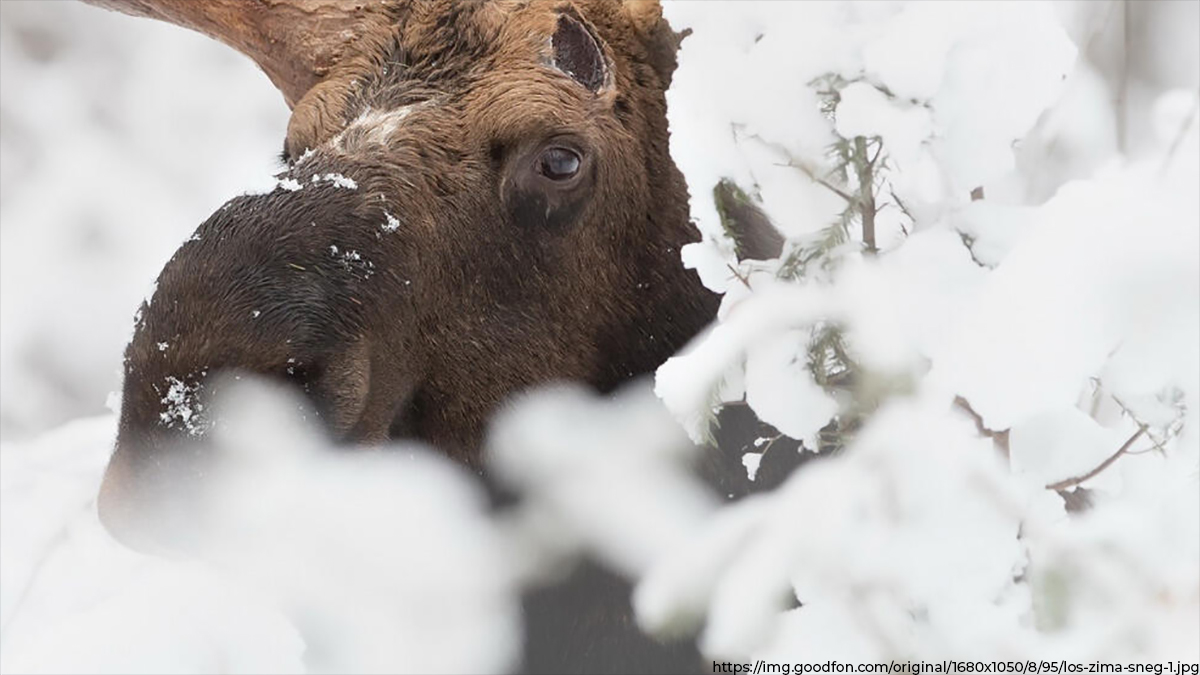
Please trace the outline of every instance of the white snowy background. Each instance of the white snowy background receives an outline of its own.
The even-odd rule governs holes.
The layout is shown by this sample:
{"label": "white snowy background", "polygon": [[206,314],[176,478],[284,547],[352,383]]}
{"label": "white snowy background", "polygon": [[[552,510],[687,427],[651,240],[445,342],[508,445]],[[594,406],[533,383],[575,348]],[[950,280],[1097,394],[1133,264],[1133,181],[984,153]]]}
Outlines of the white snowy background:
{"label": "white snowy background", "polygon": [[[669,96],[673,156],[687,177],[701,242],[683,250],[683,261],[724,297],[720,321],[654,378],[608,403],[569,388],[535,394],[502,419],[490,447],[493,467],[525,496],[520,510],[501,520],[487,513],[479,487],[460,470],[416,447],[353,459],[331,456],[282,397],[246,389],[216,441],[231,465],[209,518],[220,524],[194,561],[136,555],[111,540],[96,521],[94,496],[114,434],[120,359],[135,309],[173,249],[230,196],[271,186],[288,113],[279,95],[249,61],[199,35],[66,2],[3,1],[0,6],[0,663],[5,672],[185,672],[506,671],[518,663],[518,590],[566,556],[587,552],[638,583],[634,599],[643,628],[664,635],[694,635],[708,657],[788,661],[930,659],[1200,660],[1200,2],[666,3],[673,26],[691,28]],[[822,427],[853,415],[862,423],[839,452],[808,463],[776,491],[725,506],[687,471],[717,401],[744,401],[768,424],[811,447]],[[737,261],[712,193],[721,179],[734,181],[788,239],[780,261]],[[871,152],[877,254],[867,251],[854,200],[866,187],[828,150],[863,138]],[[834,326],[862,389],[837,389],[817,381],[812,345]],[[747,447],[749,468],[775,446],[765,440]],[[1069,513],[1059,491],[1089,499],[1091,507]],[[816,253],[800,272],[788,260]]]}

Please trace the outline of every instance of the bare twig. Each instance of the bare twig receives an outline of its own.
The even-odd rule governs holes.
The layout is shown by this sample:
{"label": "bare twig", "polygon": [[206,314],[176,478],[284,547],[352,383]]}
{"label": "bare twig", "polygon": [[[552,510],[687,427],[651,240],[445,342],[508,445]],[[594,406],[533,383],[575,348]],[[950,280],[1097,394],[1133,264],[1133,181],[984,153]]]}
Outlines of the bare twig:
{"label": "bare twig", "polygon": [[731,264],[727,263],[725,264],[735,278],[743,284],[748,290],[753,290],[749,282],[748,277],[740,273]]}
{"label": "bare twig", "polygon": [[1135,433],[1112,455],[1093,469],[1082,475],[1066,479],[1046,485],[1046,489],[1060,491],[1077,486],[1096,476],[1122,456],[1127,453],[1132,446],[1147,430],[1146,425],[1141,424]]}
{"label": "bare twig", "polygon": [[869,167],[873,169],[876,165],[876,163],[882,153],[883,145],[882,140],[878,140],[876,147],[876,151],[874,155],[871,159],[869,163]]}
{"label": "bare twig", "polygon": [[769,440],[765,447],[760,454],[760,458],[765,458],[766,455],[775,444],[780,440],[786,436],[781,433],[779,433]]}
{"label": "bare twig", "polygon": [[[1156,451],[1160,454],[1165,456],[1166,452],[1164,445],[1175,435],[1169,425],[1166,429],[1168,435],[1161,439],[1149,430],[1149,425],[1144,424],[1124,402],[1115,394],[1109,392],[1109,397],[1116,403],[1123,413],[1140,425],[1146,427],[1146,434],[1151,441],[1152,447],[1144,451],[1134,452],[1129,452],[1126,454],[1142,454],[1142,452]],[[1098,380],[1096,385],[1099,386]]]}
{"label": "bare twig", "polygon": [[994,447],[1007,459],[1009,456],[1009,429],[995,431],[987,428],[983,422],[982,416],[977,413],[966,399],[961,396],[956,396],[954,400],[954,405],[965,411],[972,419],[980,435],[990,438],[993,442]]}
{"label": "bare twig", "polygon": [[[895,191],[894,187],[889,183],[889,191],[893,201],[905,216],[915,225],[915,218],[909,210],[907,206]],[[901,228],[906,236],[909,234],[908,230],[901,223]]]}
{"label": "bare twig", "polygon": [[1190,111],[1173,140],[1159,170],[1160,177],[1165,173],[1182,142],[1186,136],[1188,131],[1197,118],[1198,113],[1200,113],[1200,95],[1194,99]]}

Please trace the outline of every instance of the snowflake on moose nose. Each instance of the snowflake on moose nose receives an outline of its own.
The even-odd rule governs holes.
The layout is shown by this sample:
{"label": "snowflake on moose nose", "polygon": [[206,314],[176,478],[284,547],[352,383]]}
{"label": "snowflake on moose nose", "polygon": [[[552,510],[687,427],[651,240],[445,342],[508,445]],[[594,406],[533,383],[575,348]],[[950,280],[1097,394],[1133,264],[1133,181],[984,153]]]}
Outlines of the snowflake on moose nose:
{"label": "snowflake on moose nose", "polygon": [[365,258],[356,250],[340,250],[338,246],[334,245],[329,246],[331,256],[337,260],[343,270],[364,280],[371,277],[374,273],[374,264]]}
{"label": "snowflake on moose nose", "polygon": [[204,415],[205,406],[199,401],[202,385],[198,382],[191,384],[173,376],[166,377],[167,390],[164,395],[155,384],[155,389],[162,397],[161,402],[165,408],[159,415],[160,423],[169,428],[181,428],[194,437],[202,435],[211,425]]}

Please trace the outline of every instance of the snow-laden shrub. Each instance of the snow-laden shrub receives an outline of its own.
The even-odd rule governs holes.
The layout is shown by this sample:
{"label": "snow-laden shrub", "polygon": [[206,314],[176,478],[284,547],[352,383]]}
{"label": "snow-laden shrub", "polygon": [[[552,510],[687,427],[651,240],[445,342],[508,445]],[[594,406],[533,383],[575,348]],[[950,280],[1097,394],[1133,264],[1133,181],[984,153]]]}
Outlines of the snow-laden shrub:
{"label": "snow-laden shrub", "polygon": [[[669,98],[673,155],[687,178],[701,241],[684,249],[683,261],[724,298],[718,324],[658,370],[655,391],[696,442],[708,441],[715,413],[725,403],[747,404],[762,421],[824,455],[802,466],[781,488],[731,505],[679,513],[675,476],[660,493],[605,479],[604,458],[640,457],[647,475],[662,475],[662,434],[639,441],[611,430],[616,422],[584,423],[597,404],[533,403],[495,437],[503,464],[556,478],[528,485],[530,516],[554,542],[575,531],[576,542],[640,581],[634,603],[644,628],[665,635],[699,630],[700,647],[713,658],[801,661],[936,658],[1196,659],[1200,654],[1200,412],[1200,215],[1196,190],[1200,152],[1196,90],[1170,91],[1155,103],[1152,140],[1129,157],[1095,152],[1058,171],[1041,166],[1064,146],[1113,148],[1110,100],[1079,55],[1066,14],[1045,3],[667,3],[675,28],[689,28]],[[787,241],[776,260],[741,259],[729,198],[765,214]],[[610,498],[587,506],[556,500],[564,484],[579,485],[575,494]],[[774,445],[760,439],[743,448],[750,468]],[[674,536],[656,535],[664,526],[646,513],[673,514]],[[644,428],[646,412],[627,412],[630,428]]]}
{"label": "snow-laden shrub", "polygon": [[4,641],[0,667],[5,672],[211,673],[216,672],[507,672],[520,658],[519,558],[490,514],[482,487],[463,469],[421,447],[391,447],[351,452],[335,447],[305,421],[294,398],[257,387],[244,387],[219,400],[221,421],[210,433],[217,464],[206,476],[206,499],[184,515],[176,532],[189,555],[152,556],[135,553],[112,540],[97,519],[94,496],[116,432],[112,416],[74,423],[33,443],[2,448],[4,482],[0,500],[4,546],[0,551],[0,619]]}
{"label": "snow-laden shrub", "polygon": [[[530,395],[499,418],[488,448],[492,470],[522,496],[502,517],[488,514],[472,478],[415,448],[336,456],[295,416],[294,402],[244,398],[214,440],[230,461],[190,562],[139,556],[113,543],[97,522],[93,498],[116,430],[112,416],[76,422],[29,443],[12,444],[12,436],[98,406],[129,324],[119,306],[142,293],[138,279],[185,234],[163,232],[134,246],[101,176],[87,173],[73,199],[54,199],[61,179],[34,163],[127,153],[108,178],[146,185],[152,207],[166,221],[194,222],[248,178],[214,173],[198,132],[183,150],[126,143],[83,105],[32,108],[10,94],[23,42],[43,35],[104,35],[86,22],[36,21],[4,4],[4,279],[42,270],[40,304],[4,302],[4,372],[5,443],[0,450],[0,668],[7,672],[488,671],[514,667],[519,644],[515,616],[520,589],[585,553],[638,583],[633,598],[639,624],[656,635],[696,637],[707,656],[789,662],[920,658],[1118,660],[1200,659],[1200,412],[1200,213],[1196,190],[1200,150],[1194,70],[1164,75],[1173,55],[1197,45],[1168,40],[1130,69],[1127,101],[1149,100],[1142,108],[1119,108],[1111,64],[1134,60],[1109,48],[1107,3],[671,3],[664,10],[677,29],[690,28],[669,97],[673,155],[687,178],[701,241],[683,250],[681,260],[724,297],[719,322],[648,382],[606,401],[564,388]],[[718,409],[741,403],[814,457],[779,488],[729,505],[700,484],[689,469]],[[161,59],[132,58],[135,42],[112,50],[147,71],[107,93],[139,102],[199,44],[163,32],[148,44]],[[776,260],[739,259],[729,202],[763,212],[785,240]],[[86,55],[73,50],[28,71],[69,104],[81,78],[99,88]],[[95,211],[111,257],[65,245],[86,232],[80,209]],[[1128,4],[1159,28],[1186,3]],[[741,448],[748,469],[785,446],[764,437]],[[202,100],[229,82],[227,61],[215,64],[210,89],[188,90]],[[180,170],[195,193],[180,201],[163,188]],[[151,107],[135,126],[169,131],[160,107]],[[79,285],[79,268],[109,282]],[[47,221],[80,224],[50,236]],[[245,144],[276,142],[278,128]],[[17,147],[24,136],[51,151]],[[263,128],[282,113],[263,108]],[[85,392],[65,404],[61,389]]]}

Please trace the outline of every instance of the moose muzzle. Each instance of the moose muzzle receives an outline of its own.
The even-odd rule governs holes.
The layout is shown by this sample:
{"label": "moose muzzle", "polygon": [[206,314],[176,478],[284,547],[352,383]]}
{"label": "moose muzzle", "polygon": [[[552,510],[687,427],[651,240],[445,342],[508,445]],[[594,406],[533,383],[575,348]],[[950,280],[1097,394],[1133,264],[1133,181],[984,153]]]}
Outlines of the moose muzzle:
{"label": "moose muzzle", "polygon": [[163,269],[153,296],[142,307],[125,357],[123,399],[117,444],[99,496],[100,518],[117,537],[137,548],[154,550],[187,529],[188,512],[205,486],[210,460],[207,436],[221,422],[213,410],[225,384],[249,375],[287,383],[302,391],[333,440],[366,443],[385,441],[402,421],[420,367],[404,316],[414,283],[403,271],[403,240],[392,232],[405,210],[385,207],[381,200],[364,199],[349,171],[314,171],[303,180],[287,179],[269,194],[236,197],[203,223]]}

